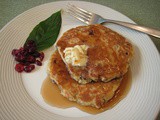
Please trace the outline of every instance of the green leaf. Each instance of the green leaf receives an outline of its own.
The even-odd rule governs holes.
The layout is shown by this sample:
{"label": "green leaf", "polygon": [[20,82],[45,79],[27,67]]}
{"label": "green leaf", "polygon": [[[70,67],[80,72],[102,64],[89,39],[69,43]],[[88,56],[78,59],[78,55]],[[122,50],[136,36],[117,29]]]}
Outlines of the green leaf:
{"label": "green leaf", "polygon": [[62,20],[61,15],[61,11],[59,11],[55,13],[50,16],[50,17],[45,20],[41,22],[37,25],[35,27],[30,34],[26,41],[24,45],[25,46],[27,42],[31,40],[35,41],[35,42],[37,46],[37,50],[40,51],[44,50],[44,49],[48,48],[53,45],[56,41],[60,31]]}

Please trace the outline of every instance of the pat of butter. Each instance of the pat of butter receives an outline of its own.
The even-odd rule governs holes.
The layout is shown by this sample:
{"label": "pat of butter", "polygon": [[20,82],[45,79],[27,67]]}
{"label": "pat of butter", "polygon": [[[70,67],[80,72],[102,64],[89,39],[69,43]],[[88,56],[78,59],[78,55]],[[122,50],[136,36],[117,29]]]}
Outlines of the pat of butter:
{"label": "pat of butter", "polygon": [[73,47],[68,47],[63,51],[65,54],[65,61],[68,63],[72,64],[72,66],[86,66],[87,60],[88,59],[87,52],[88,46],[84,45],[77,45]]}

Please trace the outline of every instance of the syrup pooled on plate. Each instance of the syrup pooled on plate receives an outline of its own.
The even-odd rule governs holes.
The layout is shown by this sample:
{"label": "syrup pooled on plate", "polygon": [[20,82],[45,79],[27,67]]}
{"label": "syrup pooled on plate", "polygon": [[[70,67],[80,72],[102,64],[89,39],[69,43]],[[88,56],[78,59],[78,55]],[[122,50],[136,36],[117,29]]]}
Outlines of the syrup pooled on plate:
{"label": "syrup pooled on plate", "polygon": [[83,106],[75,102],[71,101],[70,101],[66,98],[61,95],[58,86],[54,83],[52,81],[47,75],[47,77],[44,81],[41,89],[41,93],[43,98],[46,103],[52,106],[65,109],[65,108],[76,107],[81,110],[88,113],[92,114],[96,114],[100,113],[104,111],[112,108],[117,104],[124,98],[125,98],[129,91],[131,86],[131,71],[129,70],[124,76],[122,80],[121,85],[120,85],[112,99],[107,102],[103,108],[99,109],[93,107],[87,106]]}

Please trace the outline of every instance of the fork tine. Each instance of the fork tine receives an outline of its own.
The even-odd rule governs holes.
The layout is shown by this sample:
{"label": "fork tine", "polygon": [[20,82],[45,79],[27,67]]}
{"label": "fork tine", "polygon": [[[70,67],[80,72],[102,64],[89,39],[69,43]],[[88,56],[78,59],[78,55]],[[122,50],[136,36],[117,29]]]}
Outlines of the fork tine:
{"label": "fork tine", "polygon": [[67,12],[70,14],[70,15],[83,22],[87,24],[89,24],[89,22],[83,15],[83,17],[77,14],[76,15],[74,11],[73,13],[69,8]]}
{"label": "fork tine", "polygon": [[85,15],[80,12],[78,12],[73,9],[68,8],[68,11],[73,13],[82,18],[89,21],[91,18],[90,17]]}
{"label": "fork tine", "polygon": [[75,10],[80,13],[86,16],[87,17],[92,17],[92,13],[83,9],[78,7],[71,4],[68,4],[68,7]]}
{"label": "fork tine", "polygon": [[81,11],[80,11],[75,8],[68,8],[68,9],[76,14],[78,14],[80,16],[85,18],[89,20],[89,18],[90,20],[92,16],[90,16],[86,14]]}

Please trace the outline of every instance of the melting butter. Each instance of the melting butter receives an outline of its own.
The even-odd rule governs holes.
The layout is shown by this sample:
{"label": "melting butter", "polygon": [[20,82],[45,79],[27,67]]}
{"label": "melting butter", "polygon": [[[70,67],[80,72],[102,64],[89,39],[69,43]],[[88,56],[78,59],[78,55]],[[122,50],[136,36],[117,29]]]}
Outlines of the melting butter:
{"label": "melting butter", "polygon": [[73,66],[86,66],[86,64],[88,59],[87,52],[88,46],[84,45],[77,45],[73,47],[68,47],[63,51],[65,54],[65,61]]}

